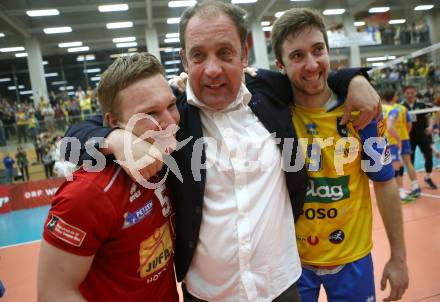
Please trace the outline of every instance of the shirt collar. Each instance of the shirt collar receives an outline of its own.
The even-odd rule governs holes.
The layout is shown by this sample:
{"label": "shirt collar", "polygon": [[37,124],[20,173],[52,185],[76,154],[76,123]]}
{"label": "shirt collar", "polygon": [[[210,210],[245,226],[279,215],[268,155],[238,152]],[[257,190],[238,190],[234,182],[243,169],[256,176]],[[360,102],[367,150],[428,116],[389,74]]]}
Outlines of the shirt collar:
{"label": "shirt collar", "polygon": [[188,104],[193,105],[201,109],[220,112],[226,112],[235,110],[241,105],[247,106],[250,101],[252,96],[246,86],[242,83],[236,99],[225,108],[221,110],[214,109],[200,101],[195,95],[193,91],[191,86],[188,80],[188,84],[186,88],[186,92],[187,100]]}

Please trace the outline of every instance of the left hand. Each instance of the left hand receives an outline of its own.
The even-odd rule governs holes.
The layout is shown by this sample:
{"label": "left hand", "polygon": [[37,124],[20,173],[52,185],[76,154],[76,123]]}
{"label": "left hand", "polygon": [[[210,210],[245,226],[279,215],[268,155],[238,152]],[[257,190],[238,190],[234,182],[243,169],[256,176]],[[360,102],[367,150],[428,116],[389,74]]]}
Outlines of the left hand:
{"label": "left hand", "polygon": [[257,76],[257,70],[256,68],[247,66],[248,67],[243,68],[242,83],[246,84],[245,75],[246,74],[247,74],[254,78]]}
{"label": "left hand", "polygon": [[168,81],[169,85],[172,86],[173,86],[178,89],[179,92],[181,93],[185,92],[186,88],[186,83],[188,78],[188,74],[184,72],[182,72],[179,76],[175,76]]}
{"label": "left hand", "polygon": [[361,129],[368,125],[373,118],[377,120],[382,116],[382,109],[379,95],[367,79],[359,75],[353,78],[349,84],[344,114],[341,121],[341,124],[345,124],[349,121],[351,112],[354,111],[360,111],[359,115],[353,123],[354,128],[357,130]]}
{"label": "left hand", "polygon": [[389,296],[383,299],[383,301],[396,301],[401,299],[409,284],[408,270],[405,260],[401,261],[395,260],[390,259],[386,264],[383,271],[381,282],[381,290],[383,291],[386,289],[387,281],[390,283],[391,290]]}

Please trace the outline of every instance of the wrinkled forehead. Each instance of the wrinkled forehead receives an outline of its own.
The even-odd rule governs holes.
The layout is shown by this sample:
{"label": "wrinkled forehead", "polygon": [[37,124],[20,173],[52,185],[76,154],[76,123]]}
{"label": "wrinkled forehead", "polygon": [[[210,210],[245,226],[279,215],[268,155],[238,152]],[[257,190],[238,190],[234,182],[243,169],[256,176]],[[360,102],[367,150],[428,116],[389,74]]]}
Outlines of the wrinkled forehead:
{"label": "wrinkled forehead", "polygon": [[235,32],[239,37],[239,30],[237,26],[229,15],[219,9],[214,10],[196,12],[188,21],[184,34],[186,39],[191,38],[191,35],[188,35],[188,32],[192,33],[197,32],[195,33],[205,30],[211,30],[215,34],[215,27],[219,27],[219,30],[223,30],[225,26],[226,27]]}

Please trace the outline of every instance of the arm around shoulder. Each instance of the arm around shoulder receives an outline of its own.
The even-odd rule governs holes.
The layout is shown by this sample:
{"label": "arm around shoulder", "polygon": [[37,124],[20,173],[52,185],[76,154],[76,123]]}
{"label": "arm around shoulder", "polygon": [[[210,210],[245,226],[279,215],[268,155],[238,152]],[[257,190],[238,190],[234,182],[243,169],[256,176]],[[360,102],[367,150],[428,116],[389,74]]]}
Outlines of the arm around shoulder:
{"label": "arm around shoulder", "polygon": [[79,152],[79,162],[73,164],[81,165],[84,159],[89,159],[86,150],[85,146],[87,141],[91,138],[106,138],[114,129],[103,126],[103,119],[102,115],[95,115],[88,119],[79,123],[73,125],[69,127],[64,135],[63,139],[66,143],[75,140],[79,141],[80,146],[72,145],[71,146],[67,145],[65,154],[63,155],[64,159],[68,161],[70,158],[72,150],[75,149],[74,151]]}
{"label": "arm around shoulder", "polygon": [[331,74],[330,75],[328,81],[329,85],[341,98],[346,99],[346,104],[344,114],[341,123],[344,124],[349,121],[352,111],[358,111],[360,114],[353,123],[356,130],[361,129],[368,125],[373,118],[379,119],[382,114],[382,108],[380,104],[380,97],[374,88],[370,83],[366,68],[352,68],[350,69],[344,69]]}

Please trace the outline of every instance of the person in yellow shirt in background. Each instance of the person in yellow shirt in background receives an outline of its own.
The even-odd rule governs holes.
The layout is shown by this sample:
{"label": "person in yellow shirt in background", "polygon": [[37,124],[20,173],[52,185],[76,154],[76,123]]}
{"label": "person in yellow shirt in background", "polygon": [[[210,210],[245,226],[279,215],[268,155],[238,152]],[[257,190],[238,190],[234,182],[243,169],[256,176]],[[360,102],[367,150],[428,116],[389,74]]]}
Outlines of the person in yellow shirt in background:
{"label": "person in yellow shirt in background", "polygon": [[89,118],[92,113],[92,99],[93,91],[91,90],[87,90],[87,94],[85,98],[80,99],[80,105],[82,118],[83,120]]}
{"label": "person in yellow shirt in background", "polygon": [[28,125],[28,132],[32,142],[35,142],[37,134],[38,134],[38,126],[39,128],[38,122],[35,116],[35,112],[34,110],[30,110],[29,112]]}
{"label": "person in yellow shirt in background", "polygon": [[390,245],[390,257],[384,268],[381,281],[381,290],[385,289],[388,281],[391,288],[389,296],[383,301],[392,301],[401,299],[408,285],[408,276],[400,200],[386,140],[379,135],[380,126],[374,119],[364,130],[356,131],[351,122],[344,126],[339,125],[346,105],[327,85],[327,79],[330,67],[329,48],[325,25],[320,14],[309,9],[294,8],[287,11],[274,23],[272,31],[272,43],[276,58],[276,63],[281,72],[289,77],[295,97],[295,103],[292,107],[294,125],[306,155],[306,165],[309,181],[303,212],[296,223],[297,242],[303,270],[298,286],[303,301],[312,302],[318,300],[321,285],[323,285],[329,301],[375,301],[375,291],[372,258],[370,253],[372,246],[372,213],[369,184],[369,179],[373,180],[378,205],[387,233]]}
{"label": "person in yellow shirt in background", "polygon": [[17,107],[18,111],[15,115],[15,119],[17,127],[18,143],[21,144],[23,139],[25,144],[27,141],[27,134],[28,118],[24,110],[23,105],[18,104]]}
{"label": "person in yellow shirt in background", "polygon": [[[415,170],[411,162],[411,147],[409,139],[409,133],[411,126],[411,121],[408,110],[402,105],[396,103],[397,96],[394,90],[386,90],[382,92],[383,112],[386,122],[387,136],[390,146],[391,155],[392,155],[395,177],[399,187],[400,200],[404,202],[409,202],[420,196],[421,191],[417,182],[417,178]],[[401,158],[408,172],[408,175],[411,181],[412,191],[408,196],[403,186],[402,179],[404,173],[404,169]]]}

